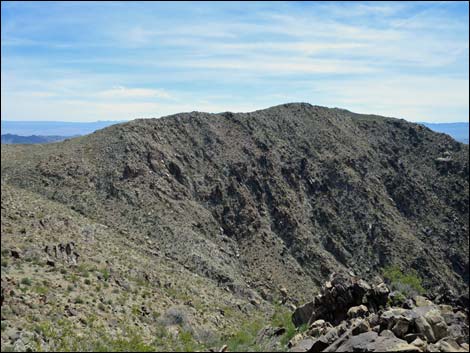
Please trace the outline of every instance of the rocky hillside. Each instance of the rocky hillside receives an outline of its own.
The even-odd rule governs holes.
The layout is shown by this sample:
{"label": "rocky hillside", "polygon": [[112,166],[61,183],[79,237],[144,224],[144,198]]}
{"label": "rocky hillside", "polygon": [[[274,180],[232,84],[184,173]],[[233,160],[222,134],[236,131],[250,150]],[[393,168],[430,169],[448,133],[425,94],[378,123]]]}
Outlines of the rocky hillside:
{"label": "rocky hillside", "polygon": [[[370,280],[392,265],[404,270],[415,269],[430,297],[444,293],[455,297],[468,290],[469,276],[469,183],[469,147],[419,125],[396,119],[356,114],[348,111],[301,104],[287,104],[251,113],[235,114],[184,113],[159,119],[138,120],[109,127],[89,135],[54,144],[37,146],[15,145],[2,146],[2,267],[5,249],[7,258],[6,271],[11,281],[21,281],[25,266],[46,276],[49,282],[66,280],[49,275],[48,261],[53,261],[60,243],[65,248],[71,241],[81,256],[63,266],[75,275],[82,261],[91,261],[91,273],[96,277],[102,269],[116,267],[134,291],[142,291],[134,271],[150,271],[154,276],[181,281],[172,294],[185,296],[185,301],[166,296],[163,280],[149,292],[171,301],[153,310],[160,313],[198,298],[201,302],[200,312],[225,312],[219,317],[229,332],[252,314],[258,317],[277,317],[275,304],[281,299],[285,307],[292,307],[309,300],[333,272],[352,272]],[[40,230],[49,217],[57,217],[57,210],[73,219],[71,231],[59,220],[52,233]],[[23,254],[39,252],[37,263],[25,261],[31,257],[10,258],[15,247]],[[83,233],[88,225],[104,234],[89,243]],[[230,310],[220,309],[225,295]],[[55,292],[60,297],[65,281]],[[205,298],[199,291],[214,294]],[[221,331],[208,325],[209,332]],[[81,290],[92,292],[80,283]],[[17,213],[22,206],[26,213]]]}

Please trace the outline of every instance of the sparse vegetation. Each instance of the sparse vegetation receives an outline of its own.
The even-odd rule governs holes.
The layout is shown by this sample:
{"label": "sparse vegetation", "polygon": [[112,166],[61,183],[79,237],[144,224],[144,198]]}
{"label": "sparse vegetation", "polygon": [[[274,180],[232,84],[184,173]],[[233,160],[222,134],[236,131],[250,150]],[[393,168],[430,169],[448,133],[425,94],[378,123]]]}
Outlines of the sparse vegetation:
{"label": "sparse vegetation", "polygon": [[32,284],[32,280],[30,278],[26,277],[21,280],[21,284],[22,284],[26,286],[31,286]]}
{"label": "sparse vegetation", "polygon": [[408,297],[412,297],[426,292],[422,285],[422,280],[415,271],[411,270],[405,274],[398,266],[395,265],[384,268],[382,274],[385,280],[391,289],[398,292],[395,296],[394,300],[398,303],[402,302]]}

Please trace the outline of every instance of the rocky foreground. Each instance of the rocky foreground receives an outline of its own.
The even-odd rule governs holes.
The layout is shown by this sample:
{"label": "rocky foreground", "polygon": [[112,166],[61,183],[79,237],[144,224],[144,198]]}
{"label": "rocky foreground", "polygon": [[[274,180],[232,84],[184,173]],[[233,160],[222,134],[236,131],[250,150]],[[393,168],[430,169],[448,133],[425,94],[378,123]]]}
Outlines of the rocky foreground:
{"label": "rocky foreground", "polygon": [[335,274],[331,281],[326,283],[321,292],[314,300],[296,309],[293,315],[293,321],[297,327],[309,327],[304,333],[297,334],[288,344],[291,352],[377,352],[386,351],[409,352],[464,352],[469,350],[469,327],[468,296],[457,299],[453,304],[434,303],[425,297],[419,296],[406,300],[401,307],[388,305],[393,295],[384,283],[372,285],[360,279]]}

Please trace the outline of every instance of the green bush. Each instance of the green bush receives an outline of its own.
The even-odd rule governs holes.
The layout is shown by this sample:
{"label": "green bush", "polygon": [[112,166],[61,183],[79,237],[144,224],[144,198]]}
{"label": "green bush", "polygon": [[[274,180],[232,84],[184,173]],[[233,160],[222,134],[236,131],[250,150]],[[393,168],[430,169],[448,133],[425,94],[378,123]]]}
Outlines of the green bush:
{"label": "green bush", "polygon": [[104,281],[108,281],[108,280],[110,277],[110,273],[106,268],[101,270],[100,271],[101,275],[104,280]]}
{"label": "green bush", "polygon": [[280,342],[282,346],[286,346],[290,340],[297,332],[295,327],[292,321],[292,314],[289,310],[284,307],[282,307],[276,303],[275,307],[275,311],[272,317],[271,322],[271,327],[283,327],[286,331],[281,338]]}
{"label": "green bush", "polygon": [[28,286],[31,286],[32,284],[32,280],[29,278],[26,277],[21,280],[21,284]]}
{"label": "green bush", "polygon": [[[422,280],[415,271],[411,271],[405,274],[398,266],[394,265],[383,269],[382,273],[385,280],[392,290],[401,293],[405,297],[412,297],[418,295],[424,294],[426,292],[422,285]],[[400,295],[397,295],[397,300],[399,301],[401,297]]]}
{"label": "green bush", "polygon": [[[49,350],[54,351],[75,352],[79,351],[110,352],[146,352],[157,351],[157,348],[144,342],[143,338],[136,329],[128,327],[123,328],[124,330],[123,335],[118,338],[111,338],[103,327],[95,327],[86,335],[78,336],[72,324],[67,320],[61,320],[54,324],[51,322],[44,322],[36,324],[35,331],[46,340],[50,343]],[[40,351],[43,349],[39,343],[35,350]]]}
{"label": "green bush", "polygon": [[254,347],[253,346],[257,335],[264,325],[263,320],[253,320],[242,325],[239,331],[232,336],[228,338],[227,343],[226,342],[229,351],[240,352],[253,351]]}

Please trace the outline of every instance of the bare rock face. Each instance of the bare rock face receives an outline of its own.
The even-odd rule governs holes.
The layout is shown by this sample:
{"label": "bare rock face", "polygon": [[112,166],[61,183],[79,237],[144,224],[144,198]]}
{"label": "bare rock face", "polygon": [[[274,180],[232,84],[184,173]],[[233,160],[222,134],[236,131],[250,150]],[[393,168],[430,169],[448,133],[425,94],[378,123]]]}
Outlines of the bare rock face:
{"label": "bare rock face", "polygon": [[[66,243],[61,243],[54,245],[48,245],[44,248],[44,252],[51,258],[61,261],[67,264],[76,265],[78,262],[80,255],[75,249],[75,243],[73,241]],[[50,266],[55,266],[54,260],[48,259],[47,261]]]}
{"label": "bare rock face", "polygon": [[369,308],[363,304],[368,304],[373,313],[386,305],[389,291],[383,284],[376,285],[372,286],[363,280],[349,275],[339,274],[333,274],[331,280],[325,284],[320,293],[313,301],[305,304],[294,311],[293,316],[293,321],[296,326],[304,324],[310,324],[316,320],[321,319],[336,324],[347,318],[352,318],[362,316],[368,312]]}
{"label": "bare rock face", "polygon": [[[411,352],[434,351],[438,352],[463,351],[468,347],[469,331],[468,312],[461,311],[449,305],[438,305],[423,296],[415,299],[413,307],[408,309],[396,307],[390,307],[386,304],[379,308],[372,305],[369,311],[365,298],[371,298],[370,293],[374,288],[364,281],[354,277],[349,278],[344,275],[337,275],[322,288],[321,295],[317,296],[315,301],[310,304],[312,314],[308,322],[312,322],[308,331],[292,345],[291,351],[326,352],[381,352],[386,351]],[[360,299],[365,303],[358,306],[350,306]],[[298,321],[299,316],[294,313],[293,317],[294,323]],[[330,310],[326,310],[322,303],[327,303]],[[333,327],[324,320],[337,324]],[[382,286],[380,293],[386,293]],[[339,310],[344,310],[342,315]]]}

